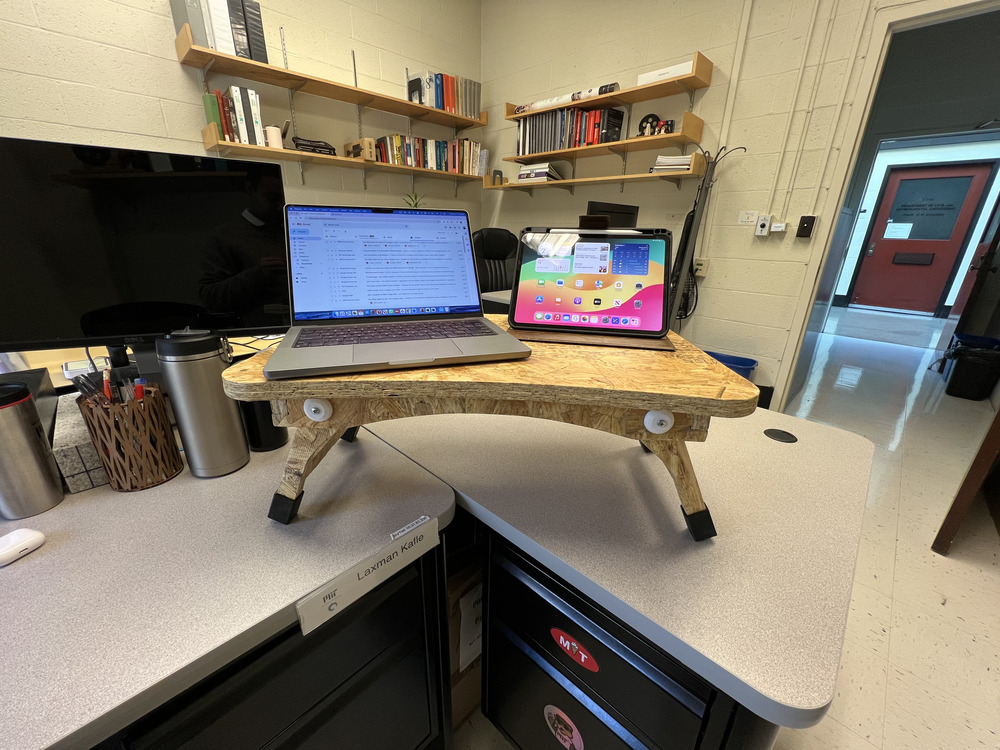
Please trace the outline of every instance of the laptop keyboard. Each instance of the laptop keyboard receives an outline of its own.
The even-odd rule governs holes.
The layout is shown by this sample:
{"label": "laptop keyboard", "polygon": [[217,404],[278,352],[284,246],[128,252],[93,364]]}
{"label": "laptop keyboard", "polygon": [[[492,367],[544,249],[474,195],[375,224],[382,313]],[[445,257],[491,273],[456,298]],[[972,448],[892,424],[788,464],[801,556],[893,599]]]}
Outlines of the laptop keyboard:
{"label": "laptop keyboard", "polygon": [[385,343],[402,341],[497,335],[496,332],[480,319],[462,319],[464,320],[408,322],[404,323],[381,322],[369,325],[361,324],[347,326],[311,327],[302,329],[297,338],[293,348],[374,343]]}

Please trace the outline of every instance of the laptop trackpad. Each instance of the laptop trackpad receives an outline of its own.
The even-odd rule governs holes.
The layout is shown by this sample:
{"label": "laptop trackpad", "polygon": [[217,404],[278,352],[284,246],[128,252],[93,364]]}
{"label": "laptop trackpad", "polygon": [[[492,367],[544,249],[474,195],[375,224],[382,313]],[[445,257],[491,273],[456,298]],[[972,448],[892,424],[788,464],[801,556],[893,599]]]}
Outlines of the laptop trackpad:
{"label": "laptop trackpad", "polygon": [[354,345],[354,363],[412,363],[429,362],[441,358],[461,355],[461,350],[454,342],[447,339],[396,342]]}

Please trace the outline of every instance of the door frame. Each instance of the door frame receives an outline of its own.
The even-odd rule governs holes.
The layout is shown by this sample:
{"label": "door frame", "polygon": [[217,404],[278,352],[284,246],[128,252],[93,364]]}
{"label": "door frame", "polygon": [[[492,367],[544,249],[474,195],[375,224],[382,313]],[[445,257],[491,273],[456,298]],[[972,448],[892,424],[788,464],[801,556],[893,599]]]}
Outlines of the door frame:
{"label": "door frame", "polygon": [[[886,60],[891,39],[895,33],[977,15],[1000,9],[1000,0],[973,0],[966,2],[951,0],[914,0],[905,4],[868,8],[863,19],[864,35],[859,36],[849,56],[849,72],[860,67],[855,90],[843,129],[845,135],[833,156],[833,141],[828,149],[830,177],[824,199],[814,201],[816,213],[831,217],[839,216],[850,185],[850,179],[856,167],[880,76]],[[832,219],[828,227],[819,222],[815,241],[821,244],[806,262],[805,277],[807,288],[796,303],[790,330],[780,357],[773,404],[776,410],[783,410],[792,394],[789,389],[816,300],[817,286],[824,267],[829,261],[830,242],[835,228]]]}
{"label": "door frame", "polygon": [[[933,314],[934,318],[947,318],[952,305],[946,304],[957,278],[959,269],[964,267],[969,253],[970,242],[974,240],[983,212],[986,207],[1000,164],[998,160],[969,159],[957,161],[911,163],[888,165],[885,170],[874,207],[868,219],[867,227],[846,293],[842,295],[836,295],[834,304],[838,306],[849,306],[865,256],[863,249],[871,243],[879,212],[894,170],[930,168],[937,167],[985,164],[992,168],[987,177],[979,200],[961,243],[961,248],[950,270],[935,310]],[[842,300],[845,305],[837,305]]]}

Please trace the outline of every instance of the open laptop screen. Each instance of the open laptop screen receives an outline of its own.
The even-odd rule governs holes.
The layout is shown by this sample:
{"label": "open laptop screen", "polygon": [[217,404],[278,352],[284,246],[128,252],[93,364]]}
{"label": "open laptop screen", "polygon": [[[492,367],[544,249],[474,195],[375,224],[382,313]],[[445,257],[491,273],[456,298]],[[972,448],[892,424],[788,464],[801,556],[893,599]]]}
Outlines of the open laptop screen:
{"label": "open laptop screen", "polygon": [[590,333],[661,337],[667,332],[667,279],[670,267],[671,235],[667,230],[529,229],[522,231],[517,273],[509,319],[511,327]]}
{"label": "open laptop screen", "polygon": [[292,321],[308,321],[474,313],[481,311],[468,217],[464,211],[286,205],[286,218]]}

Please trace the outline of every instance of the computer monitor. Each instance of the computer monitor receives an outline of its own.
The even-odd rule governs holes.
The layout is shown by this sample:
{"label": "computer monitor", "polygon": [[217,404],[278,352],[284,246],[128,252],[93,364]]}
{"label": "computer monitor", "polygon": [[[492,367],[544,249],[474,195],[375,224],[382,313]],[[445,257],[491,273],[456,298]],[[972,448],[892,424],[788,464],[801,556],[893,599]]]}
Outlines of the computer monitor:
{"label": "computer monitor", "polygon": [[605,216],[609,218],[607,228],[636,228],[638,224],[638,217],[639,207],[637,206],[594,201],[589,201],[587,207],[587,217]]}
{"label": "computer monitor", "polygon": [[231,337],[284,332],[290,326],[282,212],[285,194],[278,164],[0,137],[0,194],[5,198],[0,217],[0,295],[5,313],[0,316],[0,352],[106,345],[120,365],[125,347],[150,349],[158,336],[186,326],[215,330]]}

